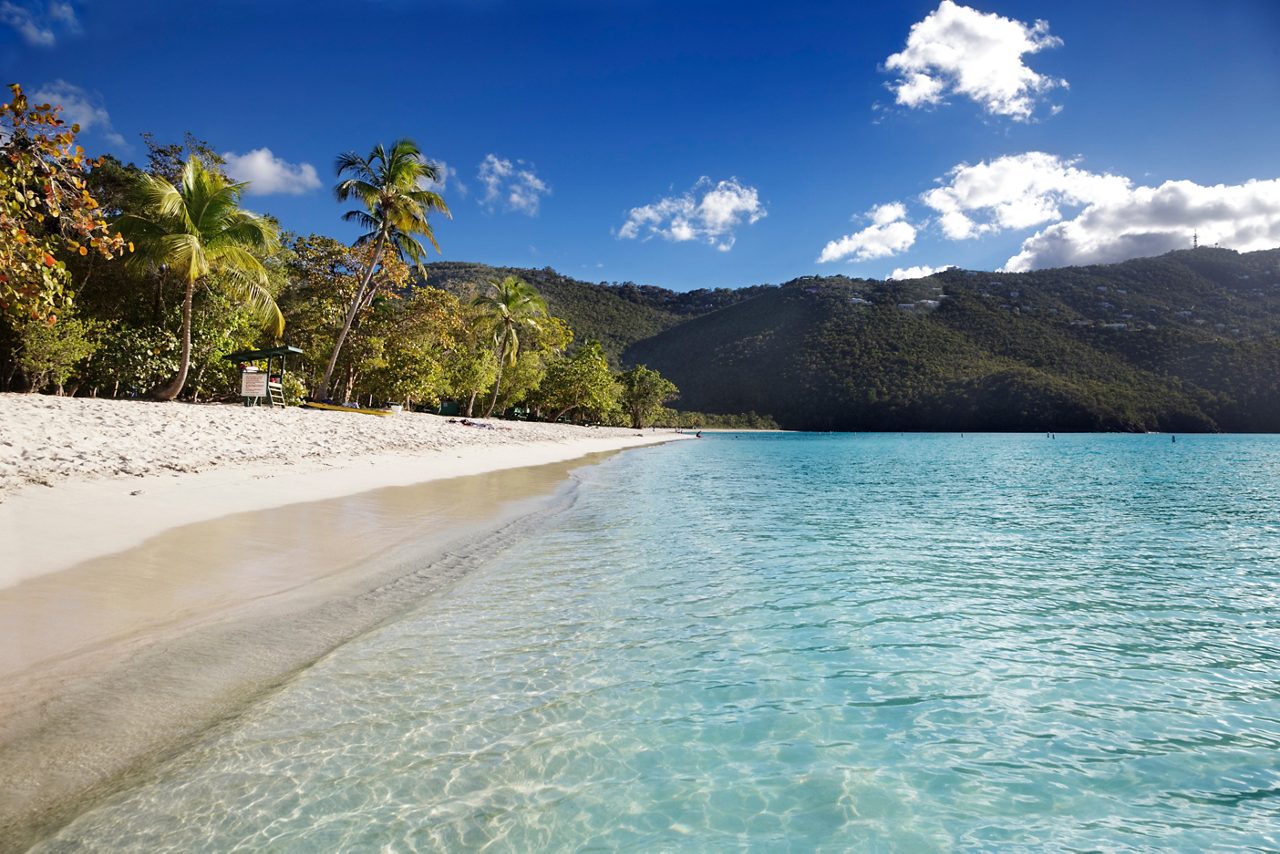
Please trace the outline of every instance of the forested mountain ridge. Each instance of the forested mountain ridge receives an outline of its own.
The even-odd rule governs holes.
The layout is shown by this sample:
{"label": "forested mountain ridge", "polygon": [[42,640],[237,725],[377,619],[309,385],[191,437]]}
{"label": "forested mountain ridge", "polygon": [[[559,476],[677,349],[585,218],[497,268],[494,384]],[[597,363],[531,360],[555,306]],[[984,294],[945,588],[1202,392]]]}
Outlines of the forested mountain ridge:
{"label": "forested mountain ridge", "polygon": [[808,277],[789,282],[775,291],[682,324],[630,347],[624,359],[648,364],[671,378],[683,390],[681,405],[712,412],[753,410],[770,413],[784,426],[806,429],[1280,430],[1280,252],[1237,253],[1205,248],[1119,264],[1008,274],[950,270],[932,277],[901,282]]}
{"label": "forested mountain ridge", "polygon": [[696,291],[682,294],[650,286],[590,284],[544,270],[521,270],[452,263],[429,264],[427,283],[461,293],[472,284],[511,274],[524,276],[544,294],[553,312],[569,321],[579,342],[595,337],[625,365],[643,363],[662,372],[682,389],[677,408],[718,413],[757,411],[795,429],[874,430],[1075,430],[1278,431],[1280,421],[1280,250],[1243,254],[1207,247],[1121,263],[1013,274],[950,270],[920,280],[886,281],[810,276],[776,286]]}

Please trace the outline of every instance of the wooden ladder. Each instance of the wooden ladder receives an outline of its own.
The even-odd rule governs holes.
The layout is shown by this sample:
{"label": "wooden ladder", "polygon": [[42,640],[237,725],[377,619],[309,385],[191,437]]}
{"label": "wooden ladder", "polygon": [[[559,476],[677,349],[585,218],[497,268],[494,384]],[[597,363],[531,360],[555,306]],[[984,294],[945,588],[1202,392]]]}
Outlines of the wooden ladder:
{"label": "wooden ladder", "polygon": [[281,382],[267,382],[269,400],[272,407],[276,407],[285,408],[285,400]]}

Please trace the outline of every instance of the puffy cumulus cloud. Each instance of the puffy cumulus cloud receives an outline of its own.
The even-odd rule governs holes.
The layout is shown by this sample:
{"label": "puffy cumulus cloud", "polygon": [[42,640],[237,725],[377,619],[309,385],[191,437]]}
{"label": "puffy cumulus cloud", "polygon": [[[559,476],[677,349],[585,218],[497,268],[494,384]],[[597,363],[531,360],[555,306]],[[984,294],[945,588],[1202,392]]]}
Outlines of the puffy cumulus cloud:
{"label": "puffy cumulus cloud", "polygon": [[862,261],[895,255],[911,247],[915,241],[917,229],[906,220],[906,207],[900,203],[889,203],[872,208],[865,216],[872,224],[857,232],[826,243],[818,259],[819,264],[846,259]]}
{"label": "puffy cumulus cloud", "polygon": [[1027,152],[973,165],[961,164],[951,170],[940,186],[923,194],[919,199],[936,213],[938,225],[947,239],[960,240],[1008,230],[1042,229],[1024,241],[1019,251],[1001,269],[1015,272],[1046,267],[1115,262],[1135,257],[1151,256],[1188,246],[1197,231],[1202,243],[1216,243],[1245,252],[1280,245],[1280,179],[1251,181],[1238,185],[1202,186],[1189,181],[1169,181],[1157,187],[1137,186],[1126,176],[1093,172],[1080,168],[1078,159],[1067,159],[1041,152]]}
{"label": "puffy cumulus cloud", "polygon": [[247,193],[254,195],[282,194],[299,195],[320,187],[321,183],[315,168],[309,163],[292,164],[274,155],[270,149],[265,147],[252,150],[242,155],[229,152],[224,154],[227,174],[234,179],[248,184]]}
{"label": "puffy cumulus cloud", "polygon": [[126,141],[112,126],[111,118],[101,99],[82,88],[59,79],[42,86],[30,94],[31,100],[35,103],[47,102],[62,107],[62,117],[68,122],[79,125],[82,132],[95,131],[111,144],[120,147],[126,146]]}
{"label": "puffy cumulus cloud", "polygon": [[1041,152],[1027,152],[973,165],[960,164],[949,172],[943,185],[923,194],[920,200],[938,213],[939,225],[948,238],[959,240],[1008,229],[1023,229],[1061,220],[1063,207],[1112,201],[1125,198],[1130,192],[1130,180],[1121,176],[1094,173],[1078,168],[1076,160],[1068,160]]}
{"label": "puffy cumulus cloud", "polygon": [[1139,187],[1117,197],[1109,197],[1086,206],[1075,218],[1054,224],[1025,240],[1019,253],[1008,260],[1002,270],[1016,272],[1047,267],[1116,262],[1130,258],[1157,255],[1175,249],[1188,248],[1196,232],[1202,244],[1216,243],[1242,252],[1280,247],[1280,179],[1249,181],[1243,184],[1203,186],[1190,181],[1168,181],[1157,187]]}
{"label": "puffy cumulus cloud", "polygon": [[936,267],[924,265],[913,266],[904,268],[895,268],[888,278],[894,280],[905,280],[922,278],[950,269],[954,268],[955,265],[948,264]]}
{"label": "puffy cumulus cloud", "polygon": [[500,205],[509,211],[519,212],[531,216],[537,215],[542,197],[551,193],[551,187],[537,176],[532,165],[521,160],[511,161],[490,153],[479,165],[477,178],[485,188],[485,193],[480,202],[491,209]]}
{"label": "puffy cumulus cloud", "polygon": [[53,47],[57,41],[57,29],[79,32],[79,22],[74,6],[63,0],[51,0],[47,3],[31,2],[13,2],[9,0],[0,0],[0,22],[17,32],[28,45],[39,47]]}
{"label": "puffy cumulus cloud", "polygon": [[885,60],[885,68],[900,75],[890,86],[898,103],[911,109],[940,103],[950,91],[971,98],[988,113],[1026,122],[1030,119],[1039,97],[1056,87],[1066,87],[1068,82],[1038,74],[1024,63],[1023,56],[1063,44],[1060,38],[1050,35],[1047,21],[1038,20],[1032,25],[993,13],[984,13],[948,0],[943,0],[937,9],[912,26],[904,49]]}
{"label": "puffy cumulus cloud", "polygon": [[655,234],[673,242],[702,241],[724,252],[731,249],[736,239],[735,231],[740,226],[753,224],[766,216],[767,212],[755,187],[744,185],[736,177],[714,182],[704,175],[690,190],[679,196],[664,198],[655,203],[630,209],[625,223],[615,232],[618,239],[652,238]]}
{"label": "puffy cumulus cloud", "polygon": [[874,225],[886,225],[898,220],[905,219],[907,212],[904,204],[899,202],[894,202],[881,205],[874,208],[868,214]]}

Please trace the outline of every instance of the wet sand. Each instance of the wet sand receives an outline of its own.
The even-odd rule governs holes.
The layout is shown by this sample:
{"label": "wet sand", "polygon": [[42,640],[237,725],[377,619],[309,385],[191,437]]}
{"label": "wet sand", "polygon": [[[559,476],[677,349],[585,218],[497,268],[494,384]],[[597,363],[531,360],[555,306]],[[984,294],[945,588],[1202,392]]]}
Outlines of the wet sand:
{"label": "wet sand", "polygon": [[168,530],[137,547],[0,589],[0,778],[0,850],[22,851],[98,798],[120,788],[143,769],[181,750],[190,739],[344,642],[415,607],[496,552],[511,546],[573,500],[574,482],[568,473],[605,455],[400,487],[225,517]]}

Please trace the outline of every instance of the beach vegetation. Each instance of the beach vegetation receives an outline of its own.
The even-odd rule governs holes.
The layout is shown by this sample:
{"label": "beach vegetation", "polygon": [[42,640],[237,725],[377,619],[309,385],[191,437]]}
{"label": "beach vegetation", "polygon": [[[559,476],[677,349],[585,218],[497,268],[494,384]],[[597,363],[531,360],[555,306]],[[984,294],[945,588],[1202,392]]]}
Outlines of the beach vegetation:
{"label": "beach vegetation", "polygon": [[80,127],[67,124],[60,116],[60,107],[48,104],[31,104],[19,84],[12,84],[10,101],[0,104],[0,315],[19,322],[38,320],[54,324],[72,302],[71,277],[65,260],[67,255],[92,255],[104,258],[117,257],[128,249],[120,236],[113,232],[86,183],[86,173],[91,163],[75,140]]}
{"label": "beach vegetation", "polygon": [[64,313],[63,318],[55,324],[43,319],[28,320],[20,326],[17,365],[26,377],[32,392],[54,387],[58,396],[63,394],[65,385],[77,366],[89,358],[98,348],[95,324]]}
{"label": "beach vegetation", "polygon": [[619,410],[620,385],[610,368],[600,342],[592,340],[569,355],[551,361],[533,401],[539,414],[554,422],[573,416],[573,420],[596,422],[609,422]]}
{"label": "beach vegetation", "polygon": [[518,277],[509,276],[487,288],[473,299],[472,306],[477,309],[479,322],[492,338],[496,368],[491,398],[485,416],[491,416],[497,404],[504,370],[517,365],[521,349],[521,336],[525,331],[536,332],[548,314],[545,302],[534,288]]}
{"label": "beach vegetation", "polygon": [[692,411],[684,411],[663,407],[653,419],[652,427],[692,430],[702,429],[747,430],[780,430],[778,423],[770,416],[752,412],[727,414],[707,413]]}
{"label": "beach vegetation", "polygon": [[160,279],[173,278],[183,289],[178,367],[173,377],[150,392],[157,400],[172,400],[184,389],[191,363],[193,302],[196,286],[217,286],[256,311],[264,329],[277,338],[284,332],[284,318],[269,291],[269,276],[258,254],[272,251],[279,241],[275,223],[239,207],[245,186],[208,169],[198,157],[190,156],[184,166],[178,187],[158,175],[140,173],[128,211],[117,219],[115,225],[136,249],[128,264]]}
{"label": "beach vegetation", "polygon": [[409,409],[419,403],[435,407],[448,392],[448,361],[462,334],[462,314],[459,302],[452,294],[424,287],[403,300],[387,300],[375,317],[381,342],[379,358],[366,383],[369,393],[379,400],[398,403]]}
{"label": "beach vegetation", "polygon": [[357,246],[369,246],[371,251],[354,293],[349,300],[343,319],[333,343],[328,361],[314,392],[317,398],[327,399],[339,356],[357,316],[372,305],[380,291],[376,274],[387,255],[419,267],[427,252],[417,238],[424,237],[439,251],[429,217],[434,211],[450,217],[449,210],[441,195],[424,187],[439,179],[438,169],[424,157],[416,144],[411,139],[399,139],[388,148],[378,144],[366,157],[350,151],[337,157],[336,168],[340,180],[333,190],[339,202],[355,201],[360,205],[342,215],[344,220],[357,223],[364,231],[357,241]]}
{"label": "beach vegetation", "polygon": [[632,428],[639,429],[650,425],[663,409],[665,404],[676,398],[679,393],[678,388],[659,373],[642,365],[638,365],[631,369],[623,372],[618,377],[621,387],[620,403],[628,417]]}
{"label": "beach vegetation", "polygon": [[80,372],[81,388],[92,396],[139,398],[170,376],[177,370],[180,347],[177,337],[171,329],[161,326],[141,326],[120,322],[116,323],[102,323],[97,332],[98,348]]}
{"label": "beach vegetation", "polygon": [[551,362],[557,359],[571,347],[574,335],[572,330],[563,319],[548,315],[538,326],[523,337],[517,360],[504,371],[501,392],[497,400],[496,412],[505,413],[524,406],[537,392]]}

